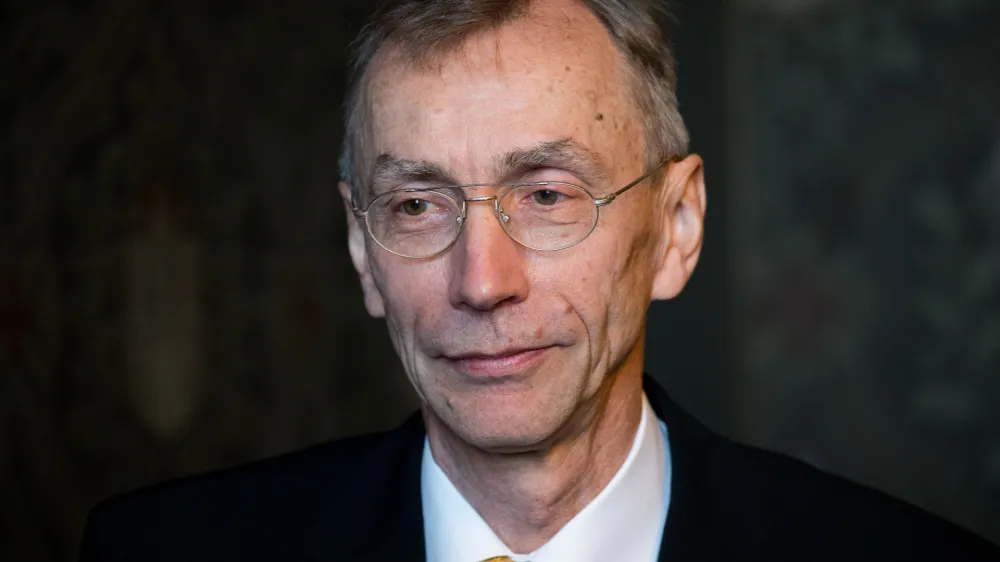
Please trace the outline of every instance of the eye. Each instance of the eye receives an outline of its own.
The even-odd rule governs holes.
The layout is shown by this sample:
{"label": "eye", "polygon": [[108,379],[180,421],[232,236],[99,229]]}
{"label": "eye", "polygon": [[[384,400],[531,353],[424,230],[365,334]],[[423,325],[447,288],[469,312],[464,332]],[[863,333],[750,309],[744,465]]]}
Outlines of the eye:
{"label": "eye", "polygon": [[409,199],[402,202],[400,206],[403,211],[408,215],[413,216],[418,216],[425,213],[429,209],[430,203],[423,199]]}
{"label": "eye", "polygon": [[531,197],[534,202],[541,205],[550,206],[555,205],[560,200],[563,195],[558,191],[547,189],[540,189],[531,193]]}

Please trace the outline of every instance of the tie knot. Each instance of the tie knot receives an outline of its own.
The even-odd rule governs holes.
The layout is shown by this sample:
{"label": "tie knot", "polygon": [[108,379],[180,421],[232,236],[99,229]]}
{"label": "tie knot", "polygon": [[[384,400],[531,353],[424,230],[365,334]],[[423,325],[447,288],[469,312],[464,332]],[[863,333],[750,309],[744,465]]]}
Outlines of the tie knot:
{"label": "tie knot", "polygon": [[498,557],[493,557],[480,561],[483,562],[513,562],[513,560],[506,556],[496,556]]}

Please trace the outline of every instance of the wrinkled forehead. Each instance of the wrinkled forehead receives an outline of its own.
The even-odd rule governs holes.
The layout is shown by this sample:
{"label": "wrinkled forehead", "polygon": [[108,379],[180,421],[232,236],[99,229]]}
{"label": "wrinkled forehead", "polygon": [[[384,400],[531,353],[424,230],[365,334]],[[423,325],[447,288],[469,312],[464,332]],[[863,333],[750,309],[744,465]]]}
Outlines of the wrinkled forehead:
{"label": "wrinkled forehead", "polygon": [[415,161],[432,162],[464,183],[495,181],[496,162],[509,153],[546,143],[570,140],[598,157],[609,172],[642,159],[640,131],[631,98],[625,63],[602,25],[585,9],[574,3],[560,10],[549,9],[559,4],[544,4],[524,17],[469,38],[456,49],[427,64],[416,64],[404,54],[389,49],[375,59],[368,83],[369,123],[369,163],[384,155]]}

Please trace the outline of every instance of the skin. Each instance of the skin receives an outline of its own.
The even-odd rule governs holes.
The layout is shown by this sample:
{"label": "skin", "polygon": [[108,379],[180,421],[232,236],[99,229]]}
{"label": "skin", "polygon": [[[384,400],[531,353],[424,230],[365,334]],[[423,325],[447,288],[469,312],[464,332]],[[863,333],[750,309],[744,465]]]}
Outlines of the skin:
{"label": "skin", "polygon": [[[432,259],[414,260],[395,256],[375,245],[350,211],[349,185],[340,185],[348,210],[350,254],[361,279],[368,313],[386,319],[392,341],[420,398],[432,453],[449,478],[503,541],[517,553],[538,549],[603,489],[628,455],[641,415],[645,314],[652,299],[671,299],[682,290],[698,261],[706,202],[702,162],[696,155],[667,165],[657,181],[640,184],[602,210],[597,228],[583,243],[559,252],[536,252],[519,245],[502,230],[490,204],[472,204],[461,238],[446,252]],[[605,180],[588,188],[598,197],[643,175],[643,131],[627,87],[624,64],[600,22],[571,0],[537,2],[527,16],[474,38],[431,68],[415,68],[387,55],[377,60],[371,77],[373,141],[378,154],[432,163],[462,184],[498,182],[496,161],[510,151],[568,138],[595,154]],[[581,173],[558,162],[547,162],[531,170],[532,177],[585,184]],[[467,353],[496,357],[525,348],[504,376],[481,377],[490,360],[462,359]],[[492,195],[490,188],[480,188],[466,196]]]}

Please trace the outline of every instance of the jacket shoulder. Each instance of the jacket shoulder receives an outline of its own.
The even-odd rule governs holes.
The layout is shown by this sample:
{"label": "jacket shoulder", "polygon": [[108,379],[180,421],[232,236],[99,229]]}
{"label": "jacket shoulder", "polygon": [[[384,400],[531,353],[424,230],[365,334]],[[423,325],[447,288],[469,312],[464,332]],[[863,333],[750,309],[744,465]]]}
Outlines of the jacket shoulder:
{"label": "jacket shoulder", "polygon": [[744,530],[742,544],[751,545],[769,560],[775,560],[775,553],[794,553],[794,560],[805,554],[812,560],[870,559],[877,556],[892,559],[951,559],[1000,561],[1000,549],[976,535],[897,498],[821,470],[789,456],[731,442],[720,437],[720,444],[708,453],[713,459],[705,465],[717,467],[712,477],[716,505],[729,505],[730,528]]}
{"label": "jacket shoulder", "polygon": [[[289,546],[300,543],[317,519],[348,492],[354,495],[379,488],[381,478],[389,478],[384,468],[403,454],[407,443],[415,438],[404,426],[394,431],[334,441],[235,467],[171,480],[112,497],[95,505],[88,517],[80,553],[80,561],[113,560],[189,560],[192,552],[204,553],[205,559],[280,559],[287,555]],[[181,559],[170,553],[183,554]]]}
{"label": "jacket shoulder", "polygon": [[786,455],[737,443],[705,427],[671,400],[651,376],[645,375],[644,388],[657,415],[666,423],[672,457],[671,501],[663,538],[664,552],[677,559],[790,561],[807,560],[815,562],[853,560],[917,560],[932,559],[1000,562],[1000,549],[981,538],[899,499],[824,471]]}

